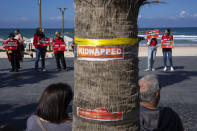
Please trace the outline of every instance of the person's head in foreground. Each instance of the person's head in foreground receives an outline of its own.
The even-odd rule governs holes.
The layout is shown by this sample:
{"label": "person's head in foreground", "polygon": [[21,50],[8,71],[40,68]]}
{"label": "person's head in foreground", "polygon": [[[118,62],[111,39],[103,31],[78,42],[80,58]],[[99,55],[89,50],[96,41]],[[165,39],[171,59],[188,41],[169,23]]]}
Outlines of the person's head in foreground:
{"label": "person's head in foreground", "polygon": [[41,127],[39,123],[40,123],[47,129],[52,130],[56,130],[60,131],[65,130],[65,129],[70,130],[72,126],[72,124],[68,115],[67,110],[68,106],[72,99],[73,94],[70,86],[66,84],[59,83],[57,84],[53,84],[47,87],[44,91],[38,103],[35,115],[33,115],[28,118],[27,125],[27,131],[40,131]]}
{"label": "person's head in foreground", "polygon": [[183,131],[183,128],[182,123],[177,113],[170,108],[168,107],[157,107],[158,104],[160,99],[160,89],[159,82],[157,76],[153,75],[149,75],[145,76],[139,80],[140,92],[140,130],[143,131],[154,131],[152,130],[161,131]]}
{"label": "person's head in foreground", "polygon": [[56,33],[55,31],[55,34],[56,38],[60,38],[60,35],[61,33],[57,31]]}
{"label": "person's head in foreground", "polygon": [[54,84],[47,87],[44,91],[39,101],[36,112],[36,115],[45,120],[56,123],[60,123],[63,122],[68,119],[67,108],[72,98],[72,91],[71,87],[66,84],[61,84],[62,83],[58,84]]}
{"label": "person's head in foreground", "polygon": [[20,30],[18,29],[17,29],[14,31],[16,35],[20,34]]}
{"label": "person's head in foreground", "polygon": [[14,40],[15,37],[14,33],[10,33],[9,36],[9,40]]}
{"label": "person's head in foreground", "polygon": [[171,30],[170,29],[166,29],[165,32],[165,33],[166,36],[170,36],[171,32]]}

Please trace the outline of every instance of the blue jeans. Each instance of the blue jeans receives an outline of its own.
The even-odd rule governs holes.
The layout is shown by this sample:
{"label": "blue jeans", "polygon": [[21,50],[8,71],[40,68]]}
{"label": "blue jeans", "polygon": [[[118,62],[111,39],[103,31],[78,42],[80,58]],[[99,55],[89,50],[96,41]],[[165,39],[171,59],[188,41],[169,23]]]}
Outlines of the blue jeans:
{"label": "blue jeans", "polygon": [[167,67],[167,56],[168,58],[168,59],[171,67],[172,65],[173,67],[172,62],[172,49],[162,49],[163,55],[164,68],[166,65]]}
{"label": "blue jeans", "polygon": [[41,56],[42,60],[42,69],[45,69],[45,55],[46,49],[36,49],[38,48],[35,49],[36,53],[36,58],[35,65],[35,69],[38,69],[38,64]]}
{"label": "blue jeans", "polygon": [[148,69],[152,69],[155,61],[157,49],[156,50],[156,46],[149,46],[148,49]]}

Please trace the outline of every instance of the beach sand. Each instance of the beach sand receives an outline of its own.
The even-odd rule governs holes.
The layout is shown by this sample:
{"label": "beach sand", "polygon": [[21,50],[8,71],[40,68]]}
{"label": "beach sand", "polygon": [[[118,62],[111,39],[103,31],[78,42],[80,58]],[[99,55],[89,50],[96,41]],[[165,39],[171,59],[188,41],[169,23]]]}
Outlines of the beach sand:
{"label": "beach sand", "polygon": [[[190,47],[188,46],[184,47],[180,46],[182,47],[177,47],[173,48],[173,56],[197,56],[197,46],[190,46]],[[146,47],[139,47],[139,57],[146,57],[148,54],[148,48]],[[69,58],[75,57],[74,56],[74,55],[72,51],[69,52],[65,51],[65,56]],[[159,46],[157,49],[157,56],[163,56],[162,51],[162,50]],[[0,58],[7,58],[7,56],[5,52],[0,52]],[[48,52],[46,56],[46,58],[50,58],[54,55],[53,54],[52,52]],[[25,58],[31,58],[30,55],[25,55]],[[35,56],[35,51],[33,54],[34,58]]]}

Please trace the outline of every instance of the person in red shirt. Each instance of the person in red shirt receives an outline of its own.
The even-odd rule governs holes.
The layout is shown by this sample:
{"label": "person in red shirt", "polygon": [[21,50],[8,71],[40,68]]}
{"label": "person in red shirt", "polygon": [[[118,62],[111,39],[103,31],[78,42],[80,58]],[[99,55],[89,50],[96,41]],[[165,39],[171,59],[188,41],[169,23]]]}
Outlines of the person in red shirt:
{"label": "person in red shirt", "polygon": [[156,38],[150,38],[152,39],[148,39],[147,43],[148,49],[148,68],[144,71],[155,71],[155,67],[154,69],[153,67],[155,61],[157,49],[157,43],[158,43]]}
{"label": "person in red shirt", "polygon": [[10,47],[15,47],[15,50],[14,48],[12,49],[7,49],[7,52],[8,58],[11,63],[12,69],[11,68],[10,72],[15,72],[13,71],[18,72],[19,70],[19,54],[20,56],[19,48],[20,44],[18,40],[13,37],[15,37],[14,33],[10,33],[9,36],[9,40],[5,41],[3,44],[4,48],[9,46]]}
{"label": "person in red shirt", "polygon": [[[172,48],[162,48],[163,56],[164,65],[164,69],[162,70],[166,71],[167,69],[167,57],[168,55],[168,59],[170,64],[170,70],[173,71],[174,71],[174,68],[172,62]],[[161,39],[164,40],[172,40],[173,42],[173,35],[171,35],[171,30],[170,29],[166,29],[165,31],[165,35],[163,35]]]}
{"label": "person in red shirt", "polygon": [[[64,55],[64,51],[61,51],[53,50],[55,57],[57,66],[57,70],[60,71],[61,69],[60,60],[61,62],[61,63],[63,67],[64,70],[67,71],[65,59]],[[55,34],[56,38],[53,38],[52,43],[53,43],[53,47],[56,45],[60,45],[58,44],[63,43],[65,45],[63,38],[60,37],[60,32],[56,32]]]}
{"label": "person in red shirt", "polygon": [[46,71],[45,66],[45,60],[46,46],[41,45],[40,41],[43,41],[41,40],[45,41],[46,37],[45,37],[44,33],[43,33],[41,28],[37,28],[36,33],[34,36],[33,40],[33,44],[35,47],[36,54],[35,69],[36,71],[40,71],[38,69],[38,64],[41,56],[42,60],[42,71]]}

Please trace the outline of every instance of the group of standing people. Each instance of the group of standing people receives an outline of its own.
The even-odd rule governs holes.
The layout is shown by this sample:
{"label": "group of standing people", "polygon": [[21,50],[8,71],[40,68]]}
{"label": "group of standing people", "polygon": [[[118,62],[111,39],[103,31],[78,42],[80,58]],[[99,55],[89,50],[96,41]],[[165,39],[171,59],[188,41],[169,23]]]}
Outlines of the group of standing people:
{"label": "group of standing people", "polygon": [[[12,68],[10,71],[11,72],[18,72],[20,68],[20,60],[21,62],[24,56],[24,43],[23,45],[24,40],[23,37],[18,29],[16,29],[15,31],[15,35],[14,33],[10,33],[9,35],[9,39],[5,42],[3,44],[4,48],[7,44],[7,46],[11,43],[15,43],[16,47],[16,49],[8,49],[7,52],[8,58],[11,64]],[[45,58],[47,50],[47,46],[43,45],[42,42],[42,41],[46,41],[47,38],[44,33],[45,31],[45,30],[41,28],[37,28],[33,40],[33,44],[35,48],[36,55],[35,64],[35,71],[39,72],[39,71],[43,71],[43,72],[47,71],[45,67]],[[53,52],[55,56],[57,66],[57,70],[60,71],[61,71],[61,64],[62,64],[63,69],[66,71],[67,71],[66,63],[64,55],[64,51],[58,51],[54,50]],[[53,38],[52,42],[52,46],[55,46],[56,43],[60,43],[61,42],[65,44],[64,40],[61,36],[60,38],[61,33],[60,32],[56,32],[55,34],[55,38]],[[40,70],[39,65],[40,57],[41,59],[41,70]],[[60,61],[61,63],[60,65]]]}
{"label": "group of standing people", "polygon": [[[157,38],[151,38],[153,39],[149,39],[147,40],[148,52],[148,68],[144,71],[155,71],[154,64],[156,56],[158,41],[157,43]],[[167,58],[168,58],[170,66],[170,71],[174,71],[174,69],[172,61],[172,48],[166,48],[162,47],[163,56],[163,60],[164,66],[163,71],[167,71],[168,67],[167,69]],[[165,32],[166,33],[162,36],[161,40],[169,40],[173,41],[173,34],[172,36],[171,31],[170,29],[166,29]]]}

